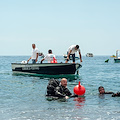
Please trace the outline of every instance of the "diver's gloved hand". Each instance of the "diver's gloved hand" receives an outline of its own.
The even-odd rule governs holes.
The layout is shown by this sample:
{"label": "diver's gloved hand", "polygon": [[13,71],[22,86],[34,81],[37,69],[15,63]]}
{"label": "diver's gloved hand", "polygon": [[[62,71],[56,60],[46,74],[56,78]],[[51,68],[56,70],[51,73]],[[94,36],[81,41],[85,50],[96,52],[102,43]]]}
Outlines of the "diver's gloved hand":
{"label": "diver's gloved hand", "polygon": [[74,97],[78,97],[79,96],[75,94],[71,94],[73,95],[70,95],[70,98]]}
{"label": "diver's gloved hand", "polygon": [[42,64],[42,60],[40,63]]}
{"label": "diver's gloved hand", "polygon": [[116,92],[118,93],[115,93],[111,96],[114,97],[120,97],[120,92]]}

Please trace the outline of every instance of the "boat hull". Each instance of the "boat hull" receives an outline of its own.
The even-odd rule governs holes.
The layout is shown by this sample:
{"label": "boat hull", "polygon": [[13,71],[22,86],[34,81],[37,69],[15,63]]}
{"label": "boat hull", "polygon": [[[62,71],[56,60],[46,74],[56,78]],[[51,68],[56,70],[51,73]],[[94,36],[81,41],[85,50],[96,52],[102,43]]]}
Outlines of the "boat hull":
{"label": "boat hull", "polygon": [[116,63],[120,63],[120,59],[115,58],[114,61]]}
{"label": "boat hull", "polygon": [[12,63],[12,71],[17,72],[27,73],[40,74],[56,75],[63,74],[75,74],[78,69],[82,67],[80,64],[76,63],[77,64],[69,63],[47,63],[39,64],[41,63],[31,64],[26,64],[16,63]]}

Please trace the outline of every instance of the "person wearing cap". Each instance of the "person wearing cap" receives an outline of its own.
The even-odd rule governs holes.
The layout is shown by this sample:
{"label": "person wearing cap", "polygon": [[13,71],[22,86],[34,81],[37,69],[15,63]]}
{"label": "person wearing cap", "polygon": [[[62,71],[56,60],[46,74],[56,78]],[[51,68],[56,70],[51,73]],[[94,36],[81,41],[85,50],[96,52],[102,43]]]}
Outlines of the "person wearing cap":
{"label": "person wearing cap", "polygon": [[38,60],[38,56],[39,52],[38,47],[37,49],[35,44],[32,44],[32,49],[33,47],[32,52],[32,56],[27,60],[27,64],[31,58],[32,60],[32,64],[35,64]]}
{"label": "person wearing cap", "polygon": [[81,51],[80,53],[79,45],[72,45],[68,48],[67,55],[67,59],[65,63],[67,63],[69,60],[70,59],[70,55],[72,55],[72,58],[74,64],[75,62],[75,52],[79,51],[77,52],[79,52],[80,62],[82,62]]}

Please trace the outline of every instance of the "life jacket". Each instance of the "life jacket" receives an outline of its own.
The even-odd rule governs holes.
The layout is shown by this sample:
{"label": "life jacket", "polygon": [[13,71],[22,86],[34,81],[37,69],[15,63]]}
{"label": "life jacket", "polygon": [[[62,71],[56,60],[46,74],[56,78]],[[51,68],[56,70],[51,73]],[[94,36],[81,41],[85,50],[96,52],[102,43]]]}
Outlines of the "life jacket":
{"label": "life jacket", "polygon": [[58,85],[59,86],[60,83],[61,82],[55,79],[51,79],[50,81],[49,79],[49,82],[47,86],[47,95],[50,96],[55,96],[55,89]]}
{"label": "life jacket", "polygon": [[52,63],[57,63],[57,60],[54,56],[53,59],[51,62]]}

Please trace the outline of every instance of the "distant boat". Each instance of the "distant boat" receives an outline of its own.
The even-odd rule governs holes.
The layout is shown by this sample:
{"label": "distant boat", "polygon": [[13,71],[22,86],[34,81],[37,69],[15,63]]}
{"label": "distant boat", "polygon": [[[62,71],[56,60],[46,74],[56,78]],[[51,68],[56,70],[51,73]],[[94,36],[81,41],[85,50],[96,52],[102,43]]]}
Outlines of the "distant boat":
{"label": "distant boat", "polygon": [[116,57],[114,59],[115,63],[120,63],[120,50],[116,50]]}
{"label": "distant boat", "polygon": [[113,58],[117,56],[113,55],[110,57],[114,57]]}
{"label": "distant boat", "polygon": [[107,62],[110,60],[108,59],[106,60],[104,61]]}
{"label": "distant boat", "polygon": [[[63,55],[64,59],[66,60],[67,59],[67,55]],[[75,58],[76,60],[81,59],[77,56],[75,56]],[[70,60],[72,60],[72,56],[70,54]]]}
{"label": "distant boat", "polygon": [[88,53],[87,52],[86,57],[93,57],[93,54],[92,53]]}
{"label": "distant boat", "polygon": [[36,74],[41,74],[54,75],[69,74],[74,74],[78,72],[76,71],[80,70],[78,69],[82,67],[82,65],[78,63],[41,63],[43,64],[38,63],[34,64],[28,63],[11,63],[12,65],[12,71],[15,72],[25,74],[33,74],[31,75]]}

